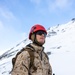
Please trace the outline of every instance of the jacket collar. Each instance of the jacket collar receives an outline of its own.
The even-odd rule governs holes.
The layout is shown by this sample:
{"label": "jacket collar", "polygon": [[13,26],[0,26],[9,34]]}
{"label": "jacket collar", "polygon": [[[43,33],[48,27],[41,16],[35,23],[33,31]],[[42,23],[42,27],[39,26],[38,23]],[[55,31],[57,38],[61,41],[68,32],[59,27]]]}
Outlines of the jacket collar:
{"label": "jacket collar", "polygon": [[44,47],[43,46],[39,46],[33,43],[31,43],[31,45],[35,50],[35,51],[39,53],[43,51],[44,51]]}

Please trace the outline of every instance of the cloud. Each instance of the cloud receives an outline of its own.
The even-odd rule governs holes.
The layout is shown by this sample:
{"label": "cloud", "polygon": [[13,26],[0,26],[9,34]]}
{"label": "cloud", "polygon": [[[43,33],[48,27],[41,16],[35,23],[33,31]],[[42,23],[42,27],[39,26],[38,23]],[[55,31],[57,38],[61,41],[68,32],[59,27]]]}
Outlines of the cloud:
{"label": "cloud", "polygon": [[[0,44],[1,48],[0,46],[0,52],[1,50],[5,50],[9,49],[17,44],[21,41],[24,40],[22,34],[21,36],[21,32],[19,32],[12,28],[7,26],[4,26],[3,30],[0,31]],[[1,25],[0,24],[0,26],[1,26]]]}
{"label": "cloud", "polygon": [[74,2],[74,0],[29,0],[35,4],[35,7],[37,7],[36,10],[37,8],[38,12],[42,12],[43,13],[44,12],[46,14],[52,12],[56,13],[54,12],[57,11],[61,11],[59,10],[64,11],[72,9]]}
{"label": "cloud", "polygon": [[63,8],[67,6],[68,4],[69,6],[69,0],[56,0],[55,3],[56,7]]}
{"label": "cloud", "polygon": [[39,5],[40,4],[42,0],[30,0],[31,2],[37,4],[35,5]]}
{"label": "cloud", "polygon": [[49,4],[47,5],[49,5],[49,9],[55,11],[60,9],[61,10],[65,10],[69,9],[69,6],[70,8],[73,4],[73,0],[55,0],[55,1]]}
{"label": "cloud", "polygon": [[8,20],[13,19],[15,19],[15,17],[11,11],[10,11],[6,8],[1,8],[0,6],[0,17],[4,18]]}
{"label": "cloud", "polygon": [[60,8],[60,9],[65,7],[69,4],[69,0],[54,0],[56,1],[52,4],[52,8],[53,6],[56,10],[56,8]]}

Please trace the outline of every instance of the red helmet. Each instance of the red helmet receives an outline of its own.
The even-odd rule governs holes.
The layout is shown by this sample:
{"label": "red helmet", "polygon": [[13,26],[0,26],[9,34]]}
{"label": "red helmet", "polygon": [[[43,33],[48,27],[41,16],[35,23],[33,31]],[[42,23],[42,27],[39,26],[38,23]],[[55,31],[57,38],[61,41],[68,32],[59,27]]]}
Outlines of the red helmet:
{"label": "red helmet", "polygon": [[47,35],[47,32],[45,28],[41,25],[39,24],[37,24],[33,26],[30,31],[29,35],[29,39],[31,39],[31,34],[40,30],[44,31],[44,33],[45,31]]}

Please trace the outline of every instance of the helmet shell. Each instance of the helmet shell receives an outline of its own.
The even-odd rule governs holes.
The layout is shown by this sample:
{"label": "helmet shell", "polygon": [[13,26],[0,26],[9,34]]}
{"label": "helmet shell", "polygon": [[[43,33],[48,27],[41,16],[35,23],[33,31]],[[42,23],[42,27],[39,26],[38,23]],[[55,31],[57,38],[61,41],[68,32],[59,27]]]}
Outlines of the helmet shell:
{"label": "helmet shell", "polygon": [[29,34],[29,39],[31,39],[31,35],[36,32],[40,30],[44,31],[47,35],[47,32],[45,28],[41,25],[40,24],[36,24],[33,26],[32,27]]}

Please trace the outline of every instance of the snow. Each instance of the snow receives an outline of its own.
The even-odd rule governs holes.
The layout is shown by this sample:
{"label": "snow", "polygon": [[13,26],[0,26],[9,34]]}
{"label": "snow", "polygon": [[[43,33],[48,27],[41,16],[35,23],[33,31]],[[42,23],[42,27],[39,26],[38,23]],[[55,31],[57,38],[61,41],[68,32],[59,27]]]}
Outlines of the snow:
{"label": "snow", "polygon": [[72,52],[65,52],[61,53],[57,53],[50,56],[50,61],[52,65],[53,71],[56,75],[75,75],[75,64],[74,66],[75,60],[74,61],[75,57],[75,51],[74,53]]}
{"label": "snow", "polygon": [[[49,55],[49,60],[50,58],[49,62],[50,61],[52,68],[54,74],[55,72],[55,75],[75,75],[75,64],[74,66],[75,62],[75,22],[70,21],[69,23],[68,21],[68,23],[57,26],[51,27],[50,30],[47,31],[49,32],[53,31],[52,30],[56,32],[58,34],[50,36],[46,38],[46,41],[44,45],[45,49],[45,52],[51,52],[51,55]],[[12,58],[15,56],[10,56],[12,57],[2,59],[1,61],[0,59],[0,75],[10,75],[9,72],[11,71],[12,67],[12,62],[11,64]],[[15,47],[10,52],[14,51],[15,50],[20,49],[30,42],[28,39],[27,41],[23,42],[20,43],[19,46]]]}

